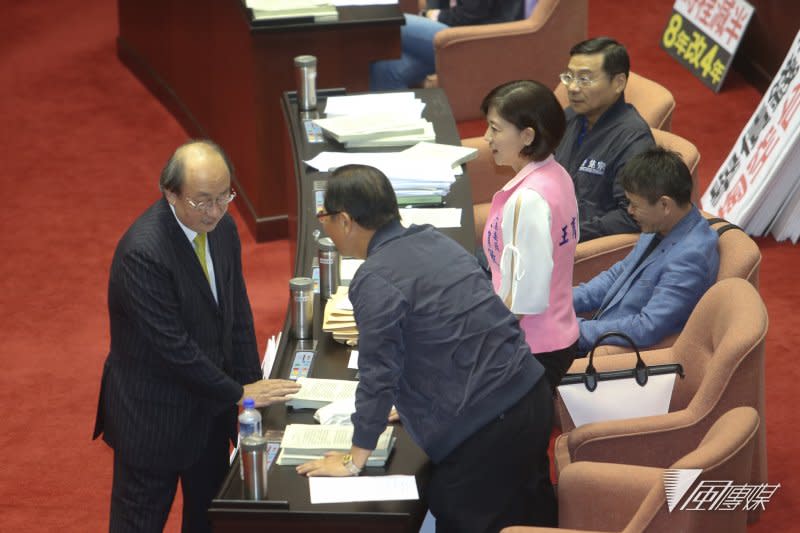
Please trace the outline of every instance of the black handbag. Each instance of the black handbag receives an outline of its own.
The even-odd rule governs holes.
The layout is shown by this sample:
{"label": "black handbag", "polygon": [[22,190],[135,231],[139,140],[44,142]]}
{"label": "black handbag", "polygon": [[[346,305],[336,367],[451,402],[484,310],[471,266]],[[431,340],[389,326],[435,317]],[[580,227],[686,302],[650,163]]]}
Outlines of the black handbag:
{"label": "black handbag", "polygon": [[[648,376],[675,373],[680,377],[684,379],[684,372],[682,367],[679,363],[648,366],[644,363],[639,350],[634,341],[627,335],[621,332],[612,331],[603,334],[596,340],[591,349],[588,358],[588,364],[584,373],[566,374],[561,381],[560,385],[579,383],[584,383],[587,389],[592,392],[596,389],[599,381],[632,378],[643,388],[648,382]],[[594,351],[600,345],[602,340],[615,336],[624,339],[630,346],[636,354],[637,360],[635,367],[631,369],[602,372],[597,372],[593,364]]]}

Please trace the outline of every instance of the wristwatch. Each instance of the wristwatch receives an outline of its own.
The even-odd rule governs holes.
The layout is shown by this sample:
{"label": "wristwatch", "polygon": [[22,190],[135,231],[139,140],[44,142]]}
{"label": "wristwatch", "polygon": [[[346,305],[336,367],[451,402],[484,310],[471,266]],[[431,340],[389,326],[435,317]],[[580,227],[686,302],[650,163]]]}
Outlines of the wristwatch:
{"label": "wristwatch", "polygon": [[362,469],[357,466],[353,463],[352,456],[351,454],[347,454],[342,457],[342,464],[348,471],[352,476],[357,476],[361,473]]}

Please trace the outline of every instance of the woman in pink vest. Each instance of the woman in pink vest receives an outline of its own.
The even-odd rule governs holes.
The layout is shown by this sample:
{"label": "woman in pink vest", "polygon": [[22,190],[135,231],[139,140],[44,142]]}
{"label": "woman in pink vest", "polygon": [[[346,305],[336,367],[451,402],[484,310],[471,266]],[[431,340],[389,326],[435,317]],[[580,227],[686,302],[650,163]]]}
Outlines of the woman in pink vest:
{"label": "woman in pink vest", "polygon": [[577,352],[578,327],[572,301],[572,280],[575,248],[579,238],[577,203],[572,178],[552,156],[565,131],[565,117],[561,106],[550,89],[535,81],[513,81],[494,88],[484,99],[481,108],[489,124],[484,138],[489,144],[496,164],[511,166],[517,173],[501,190],[494,194],[482,241],[483,248],[489,264],[495,291],[518,317],[531,350],[543,365],[551,387],[556,387],[572,362]]}

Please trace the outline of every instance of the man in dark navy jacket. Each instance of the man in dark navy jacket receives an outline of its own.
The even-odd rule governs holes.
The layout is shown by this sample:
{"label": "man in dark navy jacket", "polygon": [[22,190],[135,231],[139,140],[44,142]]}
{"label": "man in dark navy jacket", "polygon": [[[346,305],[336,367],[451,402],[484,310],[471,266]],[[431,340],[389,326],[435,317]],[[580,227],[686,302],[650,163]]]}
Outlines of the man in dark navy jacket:
{"label": "man in dark navy jacket", "polygon": [[561,74],[561,81],[568,88],[569,106],[566,110],[567,128],[563,138],[555,153],[555,159],[572,175],[575,185],[580,221],[580,241],[586,241],[605,235],[640,231],[635,222],[626,212],[627,203],[623,189],[619,181],[619,173],[629,159],[655,144],[649,127],[632,105],[625,103],[624,92],[629,74],[630,62],[627,52],[621,44],[607,37],[601,37],[577,43],[570,51],[570,59],[567,70]]}
{"label": "man in dark navy jacket", "polygon": [[395,194],[387,178],[375,168],[351,164],[337,169],[328,183],[321,220],[324,230],[343,254],[365,259],[351,283],[349,293],[359,331],[359,373],[352,447],[349,454],[329,454],[326,458],[299,466],[298,472],[305,475],[357,476],[375,446],[393,403],[407,432],[434,463],[426,495],[439,532],[495,532],[508,525],[556,525],[555,499],[550,482],[547,451],[551,426],[552,406],[551,392],[540,363],[531,354],[517,320],[494,291],[474,257],[430,225],[401,227]]}
{"label": "man in dark navy jacket", "polygon": [[210,531],[206,512],[228,469],[229,444],[236,434],[236,405],[247,395],[263,406],[281,400],[299,388],[291,381],[261,379],[253,319],[242,274],[240,243],[234,221],[225,211],[235,194],[231,189],[231,167],[221,148],[209,141],[193,141],[178,148],[162,171],[160,185],[164,195],[135,221],[119,242],[111,267],[108,300],[112,344],[104,368],[94,438],[104,432],[104,440],[114,448],[114,474],[111,503],[110,532],[162,531],[180,478],[184,499],[183,528],[185,532]]}

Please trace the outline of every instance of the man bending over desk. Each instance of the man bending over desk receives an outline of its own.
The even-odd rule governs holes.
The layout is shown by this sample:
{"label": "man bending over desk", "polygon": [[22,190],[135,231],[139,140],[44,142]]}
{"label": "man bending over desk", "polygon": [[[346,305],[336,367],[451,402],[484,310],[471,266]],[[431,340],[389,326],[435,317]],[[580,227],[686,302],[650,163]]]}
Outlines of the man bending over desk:
{"label": "man bending over desk", "polygon": [[333,454],[297,467],[298,473],[309,476],[358,476],[385,427],[393,402],[409,435],[434,462],[427,493],[429,508],[437,520],[437,531],[472,532],[495,531],[512,524],[555,525],[557,511],[549,474],[548,448],[552,411],[551,392],[540,363],[532,356],[515,316],[504,305],[472,255],[429,225],[402,228],[394,191],[386,177],[375,168],[350,164],[335,171],[328,184],[321,218],[323,229],[343,254],[365,259],[351,283],[349,293],[359,331],[359,383],[356,395],[353,444],[349,454]]}

